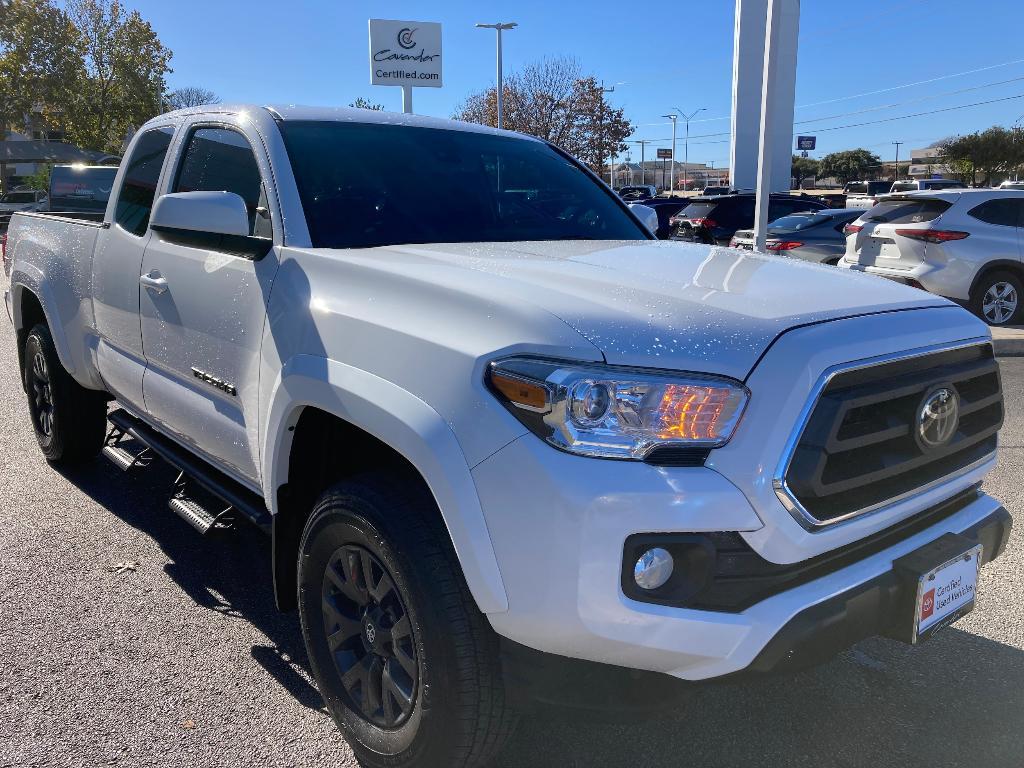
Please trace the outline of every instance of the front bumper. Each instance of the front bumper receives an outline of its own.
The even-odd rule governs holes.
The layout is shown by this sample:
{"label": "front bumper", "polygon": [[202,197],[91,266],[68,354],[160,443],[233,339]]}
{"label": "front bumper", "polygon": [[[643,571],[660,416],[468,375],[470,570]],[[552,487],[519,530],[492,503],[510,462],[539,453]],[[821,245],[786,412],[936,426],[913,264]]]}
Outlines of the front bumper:
{"label": "front bumper", "polygon": [[733,613],[652,604],[627,598],[621,587],[622,553],[626,538],[636,533],[739,531],[753,538],[764,527],[745,496],[719,473],[707,467],[655,467],[638,463],[595,460],[558,452],[531,435],[523,436],[477,466],[473,472],[509,600],[509,611],[487,615],[498,634],[523,646],[550,654],[620,667],[666,673],[684,681],[714,678],[745,670],[778,668],[813,654],[828,655],[863,637],[883,632],[891,617],[887,613],[894,587],[890,583],[893,561],[949,532],[978,537],[986,546],[986,561],[1000,554],[1009,533],[1009,517],[996,500],[977,492],[953,513],[883,549]]}

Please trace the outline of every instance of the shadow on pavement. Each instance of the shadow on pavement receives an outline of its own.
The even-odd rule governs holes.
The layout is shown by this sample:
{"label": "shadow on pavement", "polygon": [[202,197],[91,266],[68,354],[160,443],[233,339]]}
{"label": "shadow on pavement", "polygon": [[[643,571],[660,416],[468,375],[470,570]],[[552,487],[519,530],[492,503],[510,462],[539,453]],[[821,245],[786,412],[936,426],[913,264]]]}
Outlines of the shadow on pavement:
{"label": "shadow on pavement", "polygon": [[59,470],[66,478],[123,521],[151,537],[171,560],[163,570],[198,606],[234,618],[250,622],[270,639],[272,645],[255,645],[251,651],[253,658],[304,706],[319,710],[325,708],[319,693],[295,667],[301,668],[308,676],[308,665],[297,613],[282,614],[275,608],[270,570],[270,541],[259,531],[242,521],[236,530],[203,537],[166,507],[177,472],[159,460],[139,474],[121,473],[101,458],[89,464],[72,470]]}
{"label": "shadow on pavement", "polygon": [[[868,640],[827,665],[790,677],[766,678],[740,683],[695,686],[688,704],[659,718],[636,722],[583,721],[570,716],[526,719],[497,765],[503,768],[536,768],[540,766],[739,766],[870,766],[874,768],[961,765],[1014,768],[1024,765],[1024,652],[952,627],[918,649],[881,639]],[[252,657],[305,707],[323,709],[322,699],[308,680],[308,664],[296,615],[276,612],[269,567],[269,540],[243,523],[238,531],[206,540],[165,507],[175,472],[159,463],[138,475],[123,475],[101,460],[64,475],[116,516],[154,539],[172,561],[164,570],[200,607],[253,623],[272,643],[252,647]]]}

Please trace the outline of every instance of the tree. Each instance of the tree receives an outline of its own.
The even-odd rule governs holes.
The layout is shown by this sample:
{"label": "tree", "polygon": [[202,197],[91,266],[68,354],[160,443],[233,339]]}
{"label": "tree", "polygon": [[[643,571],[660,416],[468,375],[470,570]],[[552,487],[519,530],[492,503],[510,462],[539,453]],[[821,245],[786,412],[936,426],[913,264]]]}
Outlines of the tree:
{"label": "tree", "polygon": [[212,91],[203,87],[189,86],[167,92],[164,96],[165,111],[187,108],[220,103],[220,98]]}
{"label": "tree", "polygon": [[365,98],[360,96],[348,105],[351,107],[376,111],[383,111],[385,107],[381,104],[372,102]]}
{"label": "tree", "polygon": [[42,104],[42,117],[52,130],[66,130],[72,117],[72,108],[85,76],[81,53],[81,36],[67,13],[46,0],[6,0],[0,7],[0,103],[0,126],[13,125],[22,130],[31,131],[33,127],[33,114]]}
{"label": "tree", "polygon": [[881,162],[879,157],[865,149],[861,148],[828,154],[820,160],[820,177],[825,178],[835,177],[839,182],[844,184],[850,181],[863,179],[871,173],[873,169],[879,167]]}
{"label": "tree", "polygon": [[68,138],[82,146],[118,153],[125,138],[140,125],[160,112],[172,52],[161,44],[150,24],[136,11],[127,12],[118,0],[68,0],[68,12],[81,37],[81,55],[86,74],[79,96],[73,106],[74,118],[67,127]]}
{"label": "tree", "polygon": [[978,172],[982,174],[982,186],[991,185],[994,176],[1010,173],[1024,163],[1024,144],[1018,132],[997,126],[993,126],[987,130],[962,136],[951,137],[939,143],[938,147],[945,160],[947,167],[965,183],[977,183]]}
{"label": "tree", "polygon": [[50,186],[50,176],[52,168],[51,164],[42,164],[37,167],[36,172],[25,178],[24,183],[34,190],[48,191]]}
{"label": "tree", "polygon": [[791,174],[795,182],[795,189],[801,189],[804,180],[818,177],[820,173],[820,162],[812,158],[792,155]]}
{"label": "tree", "polygon": [[[576,157],[598,173],[612,154],[622,154],[627,148],[624,139],[633,133],[633,127],[624,116],[624,110],[612,107],[607,101],[602,87],[593,76],[584,76],[579,64],[574,58],[544,58],[507,77],[503,85],[503,128],[536,136],[550,141]],[[454,118],[492,126],[497,124],[496,87],[470,95],[457,109]]]}

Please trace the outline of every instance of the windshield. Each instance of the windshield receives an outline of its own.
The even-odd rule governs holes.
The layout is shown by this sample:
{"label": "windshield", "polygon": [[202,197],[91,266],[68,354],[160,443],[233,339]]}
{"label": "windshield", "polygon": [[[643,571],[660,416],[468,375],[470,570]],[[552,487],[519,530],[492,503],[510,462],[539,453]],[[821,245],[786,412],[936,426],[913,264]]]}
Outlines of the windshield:
{"label": "windshield", "polygon": [[918,188],[916,182],[897,182],[892,185],[891,192],[898,192],[913,191]]}
{"label": "windshield", "polygon": [[12,192],[3,195],[0,199],[0,203],[16,204],[29,203],[35,202],[35,193],[31,192]]}
{"label": "windshield", "polygon": [[281,128],[299,191],[314,248],[361,248],[399,244],[580,239],[649,239],[644,231],[612,194],[574,163],[542,142],[483,133],[394,125],[309,121],[282,121]]}
{"label": "windshield", "polygon": [[888,192],[892,182],[883,181],[862,182],[850,182],[843,189],[846,194],[859,194],[874,195]]}

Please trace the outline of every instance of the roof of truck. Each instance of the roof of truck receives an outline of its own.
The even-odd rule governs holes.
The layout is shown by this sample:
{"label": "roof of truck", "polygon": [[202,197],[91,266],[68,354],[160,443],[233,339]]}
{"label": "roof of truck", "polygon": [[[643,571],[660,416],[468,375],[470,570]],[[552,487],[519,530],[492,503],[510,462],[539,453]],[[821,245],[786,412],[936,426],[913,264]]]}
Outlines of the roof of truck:
{"label": "roof of truck", "polygon": [[278,121],[331,121],[376,124],[388,124],[494,134],[534,140],[538,139],[517,132],[502,130],[478,124],[433,117],[380,110],[372,110],[347,107],[323,107],[289,104],[270,104],[266,105],[244,104],[214,104],[178,110],[170,114],[235,114],[266,110]]}

